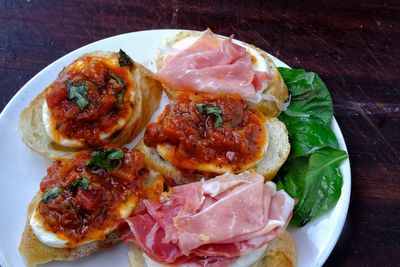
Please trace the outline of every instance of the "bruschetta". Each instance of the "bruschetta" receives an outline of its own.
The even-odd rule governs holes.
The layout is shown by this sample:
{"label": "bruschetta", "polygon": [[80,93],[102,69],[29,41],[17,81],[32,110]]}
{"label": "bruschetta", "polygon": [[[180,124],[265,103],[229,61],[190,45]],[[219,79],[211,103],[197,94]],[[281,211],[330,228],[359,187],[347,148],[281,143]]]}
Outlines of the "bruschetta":
{"label": "bruschetta", "polygon": [[77,151],[97,148],[112,144],[122,146],[132,141],[149,121],[153,113],[159,107],[162,91],[160,83],[154,79],[154,75],[142,65],[133,61],[124,51],[120,50],[119,53],[98,51],[84,54],[62,70],[54,82],[38,95],[22,113],[20,119],[20,130],[23,142],[34,151],[54,160],[59,159],[72,158]]}
{"label": "bruschetta", "polygon": [[181,32],[174,38],[167,40],[160,49],[156,59],[157,77],[161,81],[169,96],[173,98],[175,94],[184,91],[192,91],[212,93],[234,93],[239,94],[251,104],[255,106],[269,117],[277,117],[285,107],[284,103],[288,98],[288,90],[280,74],[270,56],[261,49],[249,44],[233,40],[233,35],[225,39],[208,29],[204,32],[192,31]]}
{"label": "bruschetta", "polygon": [[290,151],[288,135],[285,125],[276,118],[268,118],[260,111],[250,106],[238,95],[183,94],[181,93],[168,104],[163,112],[156,121],[147,125],[143,140],[136,147],[146,155],[145,160],[149,166],[167,178],[167,182],[171,184],[182,184],[199,180],[228,172],[237,173],[254,168],[268,180],[272,179],[286,159]]}
{"label": "bruschetta", "polygon": [[268,266],[293,267],[296,263],[296,249],[293,240],[285,230],[291,218],[295,200],[282,190],[278,191],[274,183],[270,182],[264,182],[264,178],[252,170],[236,175],[229,173],[207,180],[174,187],[169,192],[162,195],[158,201],[143,200],[144,210],[124,220],[125,228],[121,227],[122,238],[128,242],[134,243],[128,256],[132,267],[160,266]]}
{"label": "bruschetta", "polygon": [[41,182],[39,191],[30,204],[28,210],[26,224],[19,247],[20,252],[28,266],[33,266],[56,260],[72,260],[89,255],[101,249],[109,247],[120,240],[116,230],[119,222],[125,218],[129,217],[141,198],[152,199],[157,198],[163,190],[163,179],[160,175],[146,167],[143,154],[136,150],[123,148],[113,147],[93,152],[86,151],[77,153],[72,160],[56,161],[47,169],[47,174]]}

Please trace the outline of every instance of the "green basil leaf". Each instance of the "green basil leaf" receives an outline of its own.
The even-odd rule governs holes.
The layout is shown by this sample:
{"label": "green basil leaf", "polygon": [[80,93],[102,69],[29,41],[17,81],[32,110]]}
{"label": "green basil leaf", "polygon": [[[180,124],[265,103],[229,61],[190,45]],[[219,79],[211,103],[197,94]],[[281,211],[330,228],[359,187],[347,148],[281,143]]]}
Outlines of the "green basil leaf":
{"label": "green basil leaf", "polygon": [[123,158],[123,151],[120,149],[114,149],[116,150],[111,150],[108,152],[107,159],[110,160],[119,160]]}
{"label": "green basil leaf", "polygon": [[333,116],[333,106],[330,94],[325,85],[318,75],[312,72],[305,72],[304,70],[300,70],[283,68],[278,68],[289,90],[291,96],[291,100],[290,104],[284,113],[286,116],[295,117],[312,117],[320,119],[326,123],[330,123]]}
{"label": "green basil leaf", "polygon": [[81,177],[80,177],[76,179],[68,186],[68,189],[71,191],[75,191],[77,187],[78,187],[81,182],[83,178]]}
{"label": "green basil leaf", "polygon": [[198,111],[202,114],[205,115],[213,115],[215,118],[214,127],[218,127],[222,126],[223,122],[222,114],[222,110],[220,107],[210,106],[206,104],[197,104],[196,106]]}
{"label": "green basil leaf", "polygon": [[97,151],[92,158],[87,164],[87,168],[88,167],[92,169],[96,169],[101,168],[101,169],[110,170],[118,168],[122,163],[123,156],[123,152],[122,149],[112,149],[108,151]]}
{"label": "green basil leaf", "polygon": [[58,186],[57,186],[47,190],[43,195],[42,200],[45,204],[46,203],[51,199],[57,197],[63,190],[63,188]]}
{"label": "green basil leaf", "polygon": [[278,187],[284,189],[291,197],[296,198],[298,202],[295,207],[292,222],[299,226],[303,226],[313,218],[324,213],[333,207],[337,202],[340,197],[343,180],[339,168],[341,162],[347,158],[347,154],[343,151],[336,149],[328,148],[324,148],[317,151],[308,157],[303,157],[294,159],[285,164],[278,176]]}
{"label": "green basil leaf", "polygon": [[121,67],[126,66],[130,66],[134,64],[133,60],[122,50],[120,48],[119,53],[119,64]]}
{"label": "green basil leaf", "polygon": [[285,124],[287,129],[289,133],[289,137],[291,145],[291,151],[290,158],[292,158],[309,155],[321,148],[328,147],[339,149],[339,145],[336,137],[329,125],[321,120],[316,118],[304,117],[298,118],[287,116],[284,113],[280,118]]}
{"label": "green basil leaf", "polygon": [[126,87],[124,82],[118,77],[116,75],[112,74],[112,78],[119,84],[121,88],[117,95],[117,106],[121,106],[123,102],[123,98]]}
{"label": "green basil leaf", "polygon": [[291,154],[275,178],[278,188],[283,189],[290,195],[298,201],[295,207],[292,222],[300,226],[304,225],[313,218],[327,211],[336,204],[340,196],[343,181],[339,168],[340,164],[348,156],[345,152],[340,150],[337,139],[330,126],[333,115],[333,106],[330,94],[322,81],[317,74],[299,69],[278,68],[288,88],[291,98],[290,106],[278,117],[285,124],[288,131],[291,145]]}
{"label": "green basil leaf", "polygon": [[89,103],[89,102],[86,97],[87,96],[87,92],[89,88],[88,86],[84,85],[74,85],[70,83],[67,83],[68,93],[68,99],[71,100],[75,100],[76,103],[81,110],[85,109]]}
{"label": "green basil leaf", "polygon": [[79,177],[75,179],[68,187],[70,191],[75,191],[79,185],[83,187],[81,188],[85,191],[87,191],[90,184],[90,182],[87,178],[81,177]]}
{"label": "green basil leaf", "polygon": [[81,185],[83,190],[86,191],[88,190],[90,183],[91,182],[87,179],[86,178],[82,178],[81,182],[80,180],[80,185]]}
{"label": "green basil leaf", "polygon": [[223,125],[223,120],[221,116],[222,115],[215,115],[216,117],[214,124],[214,127],[219,127]]}

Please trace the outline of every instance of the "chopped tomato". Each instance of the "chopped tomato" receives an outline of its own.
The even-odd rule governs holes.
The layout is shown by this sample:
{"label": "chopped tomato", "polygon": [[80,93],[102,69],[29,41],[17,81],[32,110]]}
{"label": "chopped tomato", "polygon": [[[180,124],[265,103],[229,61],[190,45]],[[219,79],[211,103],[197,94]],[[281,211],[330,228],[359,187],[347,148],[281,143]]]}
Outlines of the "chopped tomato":
{"label": "chopped tomato", "polygon": [[[41,192],[44,193],[56,187],[62,188],[61,192],[45,201],[39,203],[38,210],[43,222],[49,228],[55,233],[61,233],[66,236],[71,240],[78,242],[84,238],[89,233],[97,229],[104,229],[113,225],[120,214],[118,207],[130,197],[137,194],[141,194],[140,188],[138,188],[137,184],[145,167],[144,158],[142,153],[136,150],[130,150],[123,148],[124,156],[121,164],[116,170],[92,169],[86,166],[93,156],[90,152],[79,152],[72,160],[64,161],[56,161],[47,169],[47,174],[43,179],[40,185]],[[84,183],[81,181],[85,179]]]}
{"label": "chopped tomato", "polygon": [[[171,102],[165,109],[163,113],[156,122],[150,123],[147,127],[145,132],[144,141],[147,146],[155,147],[159,144],[169,144],[175,147],[175,153],[172,163],[175,167],[186,169],[197,168],[191,163],[191,159],[195,158],[197,162],[205,163],[228,164],[239,170],[243,165],[255,159],[264,150],[265,142],[266,130],[264,126],[264,116],[258,112],[251,109],[247,105],[238,95],[222,95],[217,97],[203,96],[197,96],[195,100],[185,94],[181,94],[179,98]],[[199,109],[199,105],[205,105],[211,110],[211,114],[206,114]],[[217,124],[218,115],[223,122],[219,125]]]}
{"label": "chopped tomato", "polygon": [[[51,113],[51,118],[53,125],[57,125],[57,132],[69,138],[83,140],[89,147],[100,147],[109,144],[109,138],[101,138],[99,133],[111,131],[117,125],[120,118],[125,118],[131,107],[129,101],[123,101],[119,104],[118,99],[124,99],[125,89],[133,86],[130,74],[126,67],[110,64],[106,64],[108,59],[100,59],[89,55],[85,55],[65,68],[47,90],[46,99],[48,105]],[[79,106],[76,98],[72,97],[68,98],[71,87],[82,87],[83,92],[79,93],[83,97],[87,104],[83,106]]]}

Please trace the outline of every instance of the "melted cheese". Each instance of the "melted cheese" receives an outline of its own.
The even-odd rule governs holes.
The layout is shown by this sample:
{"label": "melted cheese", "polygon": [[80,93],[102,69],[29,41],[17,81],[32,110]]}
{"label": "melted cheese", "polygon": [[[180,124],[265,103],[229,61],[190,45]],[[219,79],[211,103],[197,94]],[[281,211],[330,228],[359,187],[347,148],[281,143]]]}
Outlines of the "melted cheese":
{"label": "melted cheese", "polygon": [[30,219],[30,225],[33,232],[40,241],[44,244],[49,246],[58,248],[62,248],[66,246],[68,242],[68,240],[53,233],[45,229],[44,225],[43,224],[40,220],[37,215],[37,211],[35,210]]}
{"label": "melted cheese", "polygon": [[[245,165],[241,166],[239,170],[235,168],[230,164],[219,164],[211,162],[207,163],[198,162],[193,159],[190,160],[190,167],[187,168],[190,169],[194,166],[197,171],[210,172],[221,174],[228,172],[237,173],[253,168],[255,168],[257,164],[261,161],[267,151],[268,147],[268,132],[265,128],[265,142],[264,147],[254,159],[250,161]],[[156,148],[161,157],[165,160],[173,163],[175,158],[175,146],[167,143],[158,144]]]}
{"label": "melted cheese", "polygon": [[45,129],[48,135],[51,139],[54,142],[60,145],[65,147],[78,148],[83,147],[85,146],[83,142],[81,140],[77,139],[73,139],[62,136],[59,132],[56,131],[54,126],[54,122],[51,118],[51,112],[47,104],[47,101],[44,101],[42,109],[42,118]]}
{"label": "melted cheese", "polygon": [[[76,138],[69,138],[63,135],[55,129],[55,122],[52,116],[51,111],[48,106],[46,99],[43,104],[42,111],[42,120],[46,131],[51,140],[56,143],[64,147],[75,148],[81,148],[86,147],[85,140]],[[129,110],[124,117],[119,119],[117,124],[116,124],[107,131],[105,132],[100,132],[99,135],[100,139],[103,140],[110,137],[114,133],[119,130],[123,128],[129,119],[133,111],[130,105]],[[88,67],[87,66],[88,62],[83,60],[77,60],[72,63],[67,67],[76,72],[84,71],[82,70]],[[117,59],[108,57],[106,58],[101,58],[101,61],[110,67],[119,67]],[[127,87],[125,91],[129,91],[124,95],[128,95],[129,101],[133,102],[135,97],[135,91],[133,87]],[[97,58],[92,60],[99,60]]]}
{"label": "melted cheese", "polygon": [[[49,231],[41,220],[36,207],[30,219],[30,226],[33,232],[38,239],[44,244],[51,247],[60,248],[70,247],[68,237],[60,233],[56,233]],[[89,236],[78,243],[74,243],[74,247],[86,244],[95,241],[104,239],[103,237],[117,228],[117,220],[114,225],[111,227],[91,232]],[[138,202],[138,199],[136,195],[132,195],[126,202],[120,204],[120,207],[118,208],[119,216],[120,217],[116,219],[123,219],[129,217],[129,216],[136,206]]]}

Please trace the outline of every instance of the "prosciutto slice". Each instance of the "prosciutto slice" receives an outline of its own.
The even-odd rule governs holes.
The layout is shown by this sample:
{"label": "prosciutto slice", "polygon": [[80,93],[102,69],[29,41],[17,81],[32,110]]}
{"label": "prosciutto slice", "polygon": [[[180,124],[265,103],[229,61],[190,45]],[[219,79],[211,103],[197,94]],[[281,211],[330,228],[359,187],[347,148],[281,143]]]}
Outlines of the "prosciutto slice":
{"label": "prosciutto slice", "polygon": [[254,99],[257,92],[263,89],[265,84],[271,80],[271,76],[266,72],[254,71],[253,64],[249,53],[242,47],[232,42],[232,36],[224,40],[207,30],[192,44],[184,50],[170,49],[166,54],[163,65],[157,74],[159,80],[173,90],[188,91],[197,91],[211,93],[235,93],[240,95],[246,99]]}
{"label": "prosciutto slice", "polygon": [[210,266],[227,266],[234,262],[237,258],[265,245],[277,237],[286,227],[291,218],[294,205],[294,201],[285,191],[277,191],[274,183],[270,182],[264,183],[264,177],[253,171],[248,171],[237,175],[228,173],[206,181],[197,182],[175,187],[168,193],[160,197],[159,201],[143,200],[144,208],[140,214],[136,214],[122,222],[119,228],[122,239],[135,243],[140,246],[149,257],[158,262],[171,265]]}

